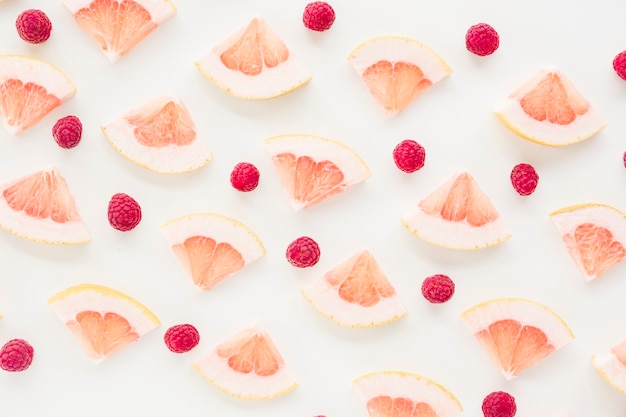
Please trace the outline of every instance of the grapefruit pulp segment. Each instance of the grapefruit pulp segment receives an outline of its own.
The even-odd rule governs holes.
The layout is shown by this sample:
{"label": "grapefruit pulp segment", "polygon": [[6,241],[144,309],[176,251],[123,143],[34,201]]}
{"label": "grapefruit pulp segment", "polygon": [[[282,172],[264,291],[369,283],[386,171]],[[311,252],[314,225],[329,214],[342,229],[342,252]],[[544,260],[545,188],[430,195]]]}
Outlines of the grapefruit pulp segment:
{"label": "grapefruit pulp segment", "polygon": [[626,338],[608,350],[592,355],[592,363],[597,372],[612,386],[622,393],[626,394]]}

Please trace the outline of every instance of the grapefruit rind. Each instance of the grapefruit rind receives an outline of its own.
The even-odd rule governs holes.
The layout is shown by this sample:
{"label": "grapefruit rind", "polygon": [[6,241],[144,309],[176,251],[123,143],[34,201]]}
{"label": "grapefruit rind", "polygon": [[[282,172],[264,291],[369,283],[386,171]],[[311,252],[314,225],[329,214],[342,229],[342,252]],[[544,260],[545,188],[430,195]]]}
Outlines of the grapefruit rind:
{"label": "grapefruit rind", "polygon": [[610,350],[598,353],[592,356],[592,365],[605,381],[620,392],[626,395],[626,365],[620,361],[618,357]]}

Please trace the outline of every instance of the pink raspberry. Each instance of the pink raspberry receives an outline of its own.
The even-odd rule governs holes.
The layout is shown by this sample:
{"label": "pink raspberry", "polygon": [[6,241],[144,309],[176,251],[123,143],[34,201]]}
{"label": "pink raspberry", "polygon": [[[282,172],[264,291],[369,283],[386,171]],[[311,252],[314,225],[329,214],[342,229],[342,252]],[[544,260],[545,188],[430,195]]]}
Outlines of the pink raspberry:
{"label": "pink raspberry", "polygon": [[431,303],[443,303],[448,301],[453,296],[455,289],[455,284],[447,275],[437,274],[436,275],[430,276],[424,279],[421,289],[423,297]]}
{"label": "pink raspberry", "polygon": [[17,372],[26,370],[31,365],[34,354],[34,349],[29,343],[22,339],[12,339],[0,348],[0,368],[10,372]]}
{"label": "pink raspberry", "polygon": [[60,147],[67,149],[73,148],[80,142],[82,134],[82,124],[79,118],[73,115],[69,115],[58,120],[53,127],[52,132],[54,139]]}
{"label": "pink raspberry", "polygon": [[43,11],[36,9],[28,9],[19,14],[15,22],[18,34],[24,41],[35,44],[41,43],[47,40],[50,36],[52,28],[52,24],[48,17]]}
{"label": "pink raspberry", "polygon": [[164,335],[164,341],[169,350],[175,353],[184,353],[189,351],[199,344],[200,336],[198,331],[192,324],[179,324],[168,328]]}
{"label": "pink raspberry", "polygon": [[320,253],[319,245],[312,238],[305,236],[298,238],[290,243],[287,248],[286,253],[287,260],[293,265],[300,268],[310,267],[314,265],[319,261]]}
{"label": "pink raspberry", "polygon": [[404,172],[409,173],[415,172],[423,167],[425,162],[425,149],[420,144],[413,140],[408,139],[402,141],[394,148],[393,153],[394,162],[398,168]]}
{"label": "pink raspberry", "polygon": [[616,55],[613,61],[613,67],[618,76],[623,79],[626,80],[626,51],[623,51]]}
{"label": "pink raspberry", "polygon": [[109,222],[113,228],[122,231],[128,231],[134,229],[139,223],[142,217],[141,208],[136,200],[124,193],[117,193],[111,197],[108,207],[108,216]]}
{"label": "pink raspberry", "polygon": [[624,152],[623,157],[623,162],[625,169],[626,167],[626,152]]}
{"label": "pink raspberry", "polygon": [[514,397],[507,393],[502,391],[497,391],[491,393],[484,398],[482,405],[482,410],[485,417],[514,417],[517,411]]}
{"label": "pink raspberry", "polygon": [[511,182],[515,190],[522,196],[528,196],[534,192],[538,184],[539,176],[532,165],[524,163],[519,163],[512,170],[510,177]]}
{"label": "pink raspberry", "polygon": [[499,48],[499,35],[493,27],[485,23],[480,23],[470,27],[466,34],[466,48],[473,53],[480,56],[485,56],[493,53]]}
{"label": "pink raspberry", "polygon": [[306,6],[303,13],[303,22],[306,28],[316,31],[325,31],[330,29],[335,20],[336,15],[332,7],[327,2],[319,1],[308,3]]}
{"label": "pink raspberry", "polygon": [[230,176],[230,181],[232,186],[239,191],[246,192],[252,191],[258,186],[260,174],[257,168],[252,163],[242,162],[236,165],[233,169]]}

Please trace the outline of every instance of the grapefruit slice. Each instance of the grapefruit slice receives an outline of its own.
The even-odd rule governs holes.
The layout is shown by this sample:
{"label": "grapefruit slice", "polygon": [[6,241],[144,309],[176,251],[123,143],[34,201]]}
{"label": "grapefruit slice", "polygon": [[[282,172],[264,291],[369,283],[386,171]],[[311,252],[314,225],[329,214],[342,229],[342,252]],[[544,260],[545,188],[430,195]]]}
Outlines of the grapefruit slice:
{"label": "grapefruit slice", "polygon": [[416,236],[433,245],[460,250],[480,249],[501,243],[510,237],[508,230],[488,196],[481,190],[472,176],[467,172],[462,172],[453,176],[416,205],[412,207],[402,216],[403,225]]}
{"label": "grapefruit slice", "polygon": [[78,24],[97,44],[110,61],[114,62],[126,54],[135,46],[161,24],[176,13],[174,5],[168,0],[64,0],[64,4],[71,13]]}
{"label": "grapefruit slice", "polygon": [[369,169],[362,159],[351,149],[342,143],[332,140],[310,135],[296,134],[288,134],[268,138],[266,142],[273,162],[283,186],[295,209],[299,210],[319,203],[329,197],[340,193],[352,186],[367,179],[370,175]]}
{"label": "grapefruit slice", "polygon": [[67,100],[75,95],[76,90],[73,84],[61,70],[51,64],[35,58],[19,55],[0,55],[0,120],[9,133],[14,136],[34,125],[54,109]]}
{"label": "grapefruit slice", "polygon": [[194,363],[194,368],[210,382],[224,392],[235,397],[248,400],[264,400],[273,398],[283,395],[297,387],[298,383],[289,373],[283,358],[267,332],[256,326],[245,329],[225,340],[209,353]]}
{"label": "grapefruit slice", "polygon": [[20,237],[39,242],[53,244],[82,244],[90,241],[90,236],[83,222],[65,179],[55,168],[42,170],[0,185],[0,226]]}
{"label": "grapefruit slice", "polygon": [[367,87],[370,93],[389,115],[395,115],[403,110],[419,97],[430,87],[445,78],[452,72],[448,65],[432,49],[417,41],[409,38],[397,36],[383,36],[374,38],[364,42],[358,46],[349,54],[348,59]]}
{"label": "grapefruit slice", "polygon": [[622,393],[626,394],[626,338],[619,343],[606,351],[593,355],[592,360],[593,366],[608,383]]}
{"label": "grapefruit slice", "polygon": [[587,203],[566,207],[553,212],[549,215],[561,235],[568,251],[585,280],[589,282],[598,278],[623,260],[626,255],[626,215],[613,207],[601,204]]}
{"label": "grapefruit slice", "polygon": [[263,19],[258,17],[252,19],[245,28],[240,29],[212,49],[196,61],[195,65],[202,74],[223,90],[236,97],[249,100],[268,99],[286,94],[302,86],[311,80],[312,76],[299,63],[283,41],[266,23]]}
{"label": "grapefruit slice", "polygon": [[208,164],[212,158],[211,153],[204,143],[197,139],[195,124],[188,110],[180,98],[172,96],[160,96],[108,123],[101,127],[105,136],[114,148],[129,160],[145,168],[162,173],[181,173],[196,170]]}
{"label": "grapefruit slice", "polygon": [[242,223],[232,218],[214,213],[199,213],[185,216],[169,221],[161,227],[167,241],[195,285],[202,290],[209,290],[224,279],[265,254],[265,248],[255,233]]}
{"label": "grapefruit slice", "polygon": [[380,371],[364,375],[356,379],[353,383],[353,387],[357,394],[366,405],[369,416],[374,417],[396,416],[427,417],[455,417],[463,411],[461,404],[451,392],[441,385],[425,377],[411,373],[395,371]]}
{"label": "grapefruit slice", "polygon": [[313,282],[302,290],[303,297],[322,315],[339,324],[350,327],[368,327],[385,324],[407,315],[407,310],[397,294],[394,288],[370,252],[365,250],[358,252],[328,272],[320,279]]}
{"label": "grapefruit slice", "polygon": [[538,71],[517,89],[495,110],[495,114],[508,129],[525,139],[547,146],[563,146],[573,144],[592,137],[606,126],[605,122],[585,98],[576,89],[566,76],[560,70],[551,67]]}
{"label": "grapefruit slice", "polygon": [[158,318],[145,306],[129,296],[119,291],[105,286],[94,284],[80,284],[70,287],[52,296],[48,302],[51,308],[56,314],[62,323],[66,325],[80,342],[86,353],[97,362],[101,361],[134,342],[147,333],[160,325]]}
{"label": "grapefruit slice", "polygon": [[506,379],[511,380],[524,370],[535,364],[572,340],[574,335],[564,321],[549,308],[531,300],[511,298],[505,298],[486,301],[471,308],[462,313],[462,318],[498,368],[502,371]]}

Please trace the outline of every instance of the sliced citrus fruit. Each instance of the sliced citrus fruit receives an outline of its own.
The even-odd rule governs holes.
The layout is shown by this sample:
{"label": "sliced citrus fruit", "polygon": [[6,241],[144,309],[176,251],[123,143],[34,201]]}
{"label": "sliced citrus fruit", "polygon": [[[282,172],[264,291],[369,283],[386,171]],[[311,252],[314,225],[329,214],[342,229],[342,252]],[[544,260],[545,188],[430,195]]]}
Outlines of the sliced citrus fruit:
{"label": "sliced citrus fruit", "polygon": [[255,233],[239,221],[229,217],[213,213],[199,213],[185,216],[169,221],[161,227],[168,243],[197,287],[203,290],[208,290],[224,279],[240,270],[245,266],[265,254],[265,248]]}
{"label": "sliced citrus fruit", "polygon": [[243,330],[224,341],[194,364],[195,369],[209,381],[223,391],[235,397],[248,400],[262,400],[274,398],[284,394],[296,388],[299,383],[290,375],[283,358],[267,332],[256,326],[254,326]]}
{"label": "sliced citrus fruit", "polygon": [[78,24],[97,44],[110,61],[114,62],[126,54],[135,46],[161,24],[176,13],[174,5],[168,0],[64,0],[64,4],[71,13]]}
{"label": "sliced citrus fruit", "polygon": [[236,97],[253,100],[260,99],[267,99],[286,94],[304,85],[312,78],[309,72],[302,67],[282,40],[266,23],[263,19],[258,17],[252,19],[245,28],[240,29],[212,49],[194,63],[202,74],[226,92]]}
{"label": "sliced citrus fruit", "polygon": [[50,112],[68,99],[74,96],[76,92],[74,85],[61,70],[51,64],[35,58],[19,55],[0,55],[0,118],[2,123],[11,135],[16,135],[40,121]]}
{"label": "sliced citrus fruit", "polygon": [[313,282],[302,290],[302,294],[309,303],[324,316],[339,324],[350,327],[367,327],[384,324],[398,319],[406,315],[408,311],[397,294],[394,288],[370,252],[365,250],[358,252],[328,272],[320,279]]}
{"label": "sliced citrus fruit", "polygon": [[481,190],[473,177],[467,172],[462,172],[453,176],[416,205],[412,207],[403,215],[402,220],[405,227],[418,237],[434,245],[458,250],[479,249],[499,244],[510,237],[508,230],[488,196]]}
{"label": "sliced citrus fruit", "polygon": [[592,360],[593,366],[608,383],[622,393],[626,394],[626,338],[619,343],[606,351],[593,355]]}
{"label": "sliced citrus fruit", "polygon": [[420,42],[409,38],[398,36],[382,36],[365,41],[354,49],[348,56],[348,60],[362,79],[371,94],[389,115],[395,115],[403,110],[419,97],[430,87],[448,76],[451,72],[449,66],[431,49]]}
{"label": "sliced citrus fruit", "polygon": [[574,260],[584,279],[588,282],[601,276],[624,259],[626,255],[626,215],[620,211],[608,205],[589,203],[566,207],[553,212],[549,215],[561,235],[569,253]]}
{"label": "sliced citrus fruit", "polygon": [[588,139],[604,128],[606,124],[587,100],[577,90],[565,75],[559,70],[555,68],[547,68],[538,71],[510,95],[500,106],[495,109],[495,114],[507,128],[523,138],[543,145],[554,146],[563,146],[573,144]]}
{"label": "sliced citrus fruit", "polygon": [[513,298],[504,298],[486,301],[471,308],[462,313],[462,318],[498,368],[502,371],[506,379],[512,379],[524,370],[535,364],[553,352],[565,345],[575,337],[565,322],[549,308],[541,304],[530,300]]}
{"label": "sliced citrus fruit", "polygon": [[86,353],[96,361],[100,361],[119,351],[129,344],[136,341],[145,334],[160,325],[160,321],[148,308],[129,296],[117,290],[105,286],[94,284],[79,284],[70,287],[52,296],[48,301],[49,305],[59,318],[71,331],[80,342]]}
{"label": "sliced citrus fruit", "polygon": [[270,137],[266,141],[273,162],[283,186],[296,210],[304,208],[318,203],[333,195],[339,194],[346,189],[366,179],[371,175],[369,169],[362,159],[351,149],[342,143],[332,140],[310,135],[296,134],[290,134]]}
{"label": "sliced citrus fruit", "polygon": [[90,236],[83,222],[65,179],[55,168],[42,170],[0,185],[0,226],[20,237],[39,242],[53,244],[79,244],[89,242]]}

